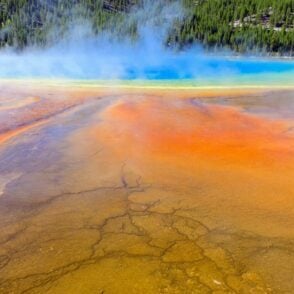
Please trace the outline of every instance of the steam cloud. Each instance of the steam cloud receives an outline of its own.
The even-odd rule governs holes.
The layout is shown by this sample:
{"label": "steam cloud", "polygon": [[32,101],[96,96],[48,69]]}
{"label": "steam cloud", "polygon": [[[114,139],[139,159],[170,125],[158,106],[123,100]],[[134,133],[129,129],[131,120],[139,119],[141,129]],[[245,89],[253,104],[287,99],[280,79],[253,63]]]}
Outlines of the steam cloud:
{"label": "steam cloud", "polygon": [[99,35],[95,36],[89,23],[79,21],[75,24],[71,25],[72,29],[65,37],[46,49],[33,47],[28,48],[21,52],[17,52],[11,48],[0,50],[0,78],[29,77],[83,79],[200,79],[215,78],[220,76],[231,77],[240,74],[250,74],[274,72],[294,72],[294,62],[249,60],[242,58],[227,58],[228,52],[223,52],[217,57],[204,53],[200,46],[196,46],[186,51],[176,52],[173,48],[168,49],[165,45],[166,37],[168,31],[175,20],[185,17],[186,13],[178,0],[165,5],[161,1],[144,1],[144,5],[139,9],[135,9],[130,13],[125,26],[136,20],[140,25],[138,29],[139,39],[135,42],[127,38],[115,38],[110,32],[106,31]]}

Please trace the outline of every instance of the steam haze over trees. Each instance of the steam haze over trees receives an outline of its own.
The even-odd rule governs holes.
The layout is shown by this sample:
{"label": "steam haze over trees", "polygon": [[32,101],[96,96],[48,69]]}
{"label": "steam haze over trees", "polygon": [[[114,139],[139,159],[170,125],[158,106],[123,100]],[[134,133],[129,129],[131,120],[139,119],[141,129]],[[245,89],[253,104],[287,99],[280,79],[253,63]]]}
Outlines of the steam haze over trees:
{"label": "steam haze over trees", "polygon": [[[166,46],[182,49],[199,43],[209,50],[229,48],[237,52],[260,52],[268,54],[293,56],[294,34],[294,0],[183,0],[182,4],[185,17],[175,18],[167,31],[164,40]],[[86,20],[91,26],[92,31],[97,35],[107,32],[112,34],[114,38],[128,38],[134,42],[139,36],[140,18],[132,19],[128,16],[137,8],[145,5],[144,0],[4,0],[0,0],[0,47],[14,47],[20,49],[30,46],[47,46],[66,35],[74,23],[81,23]],[[166,0],[163,5],[171,4],[176,1]],[[165,20],[161,19],[157,25],[163,25]],[[160,4],[156,7],[160,12]]]}

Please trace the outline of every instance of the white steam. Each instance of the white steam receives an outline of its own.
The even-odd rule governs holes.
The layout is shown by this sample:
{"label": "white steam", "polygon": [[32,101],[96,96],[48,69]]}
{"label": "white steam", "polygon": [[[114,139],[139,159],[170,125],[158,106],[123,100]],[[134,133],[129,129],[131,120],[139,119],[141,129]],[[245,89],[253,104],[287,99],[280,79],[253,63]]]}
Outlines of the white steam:
{"label": "white steam", "polygon": [[[240,59],[229,60],[223,56],[213,57],[205,54],[199,46],[184,52],[177,52],[166,47],[166,36],[174,21],[185,17],[186,13],[179,1],[172,1],[165,5],[166,1],[143,1],[143,5],[130,12],[126,21],[125,25],[130,25],[133,21],[140,24],[138,28],[139,39],[135,42],[129,38],[116,38],[108,30],[97,36],[93,33],[91,24],[85,21],[78,20],[76,24],[69,25],[72,29],[65,37],[46,49],[42,48],[30,47],[18,52],[11,48],[1,49],[0,54],[0,78],[30,77],[53,78],[86,79],[199,79],[216,78],[220,76],[231,77],[240,73],[250,73],[250,71],[261,73],[275,71],[294,71],[293,63],[279,62],[269,65],[265,60],[261,64],[255,61],[251,62]],[[52,35],[55,35],[53,30]]]}

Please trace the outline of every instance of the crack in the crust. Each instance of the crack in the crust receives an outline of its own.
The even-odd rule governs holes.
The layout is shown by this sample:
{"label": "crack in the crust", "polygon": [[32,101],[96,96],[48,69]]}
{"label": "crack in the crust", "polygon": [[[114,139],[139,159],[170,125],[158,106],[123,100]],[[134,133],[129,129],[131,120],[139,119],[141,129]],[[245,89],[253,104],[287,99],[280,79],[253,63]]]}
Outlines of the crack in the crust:
{"label": "crack in the crust", "polygon": [[[46,277],[36,285],[25,290],[20,293],[27,293],[32,290],[44,286],[49,283],[55,281],[59,279],[68,273],[73,272],[84,266],[91,264],[96,263],[105,258],[109,258],[119,256],[123,256],[137,258],[135,257],[146,258],[152,258],[161,259],[167,251],[175,245],[177,241],[172,242],[169,246],[164,249],[159,256],[139,254],[131,254],[128,252],[123,250],[107,253],[103,256],[98,258],[92,258],[95,254],[95,247],[100,243],[103,238],[103,229],[106,224],[111,220],[127,216],[131,218],[131,212],[127,212],[116,216],[108,217],[98,228],[101,234],[97,241],[91,245],[91,253],[87,259],[82,260],[78,262],[74,262],[54,270],[53,272],[40,274],[30,275],[15,280],[13,281],[18,281],[22,279],[27,279],[34,276],[39,277],[37,276],[44,275],[51,275]],[[172,264],[181,264],[181,262],[176,262]],[[161,260],[162,263],[167,263],[165,262]],[[63,271],[60,273],[58,272]],[[184,237],[187,238],[187,236]]]}
{"label": "crack in the crust", "polygon": [[99,148],[99,149],[90,155],[79,160],[73,161],[72,162],[68,161],[65,163],[68,165],[74,165],[83,164],[81,163],[86,162],[94,158],[98,155],[103,151],[103,148]]}
{"label": "crack in the crust", "polygon": [[[38,203],[38,207],[51,204],[54,201],[60,198],[65,196],[76,195],[93,192],[96,192],[100,190],[109,190],[126,189],[130,191],[142,191],[146,188],[141,188],[141,183],[137,179],[137,185],[133,186],[129,186],[126,180],[123,173],[123,167],[122,169],[122,174],[121,178],[122,184],[121,186],[101,187],[98,187],[94,189],[85,190],[77,192],[63,193],[57,195],[52,197],[46,201],[42,202],[43,203]],[[102,239],[100,235],[97,241],[91,245],[90,250],[91,252],[88,258],[78,262],[74,262],[68,265],[66,265],[48,273],[39,273],[30,275],[15,279],[3,281],[0,284],[1,286],[5,283],[10,282],[9,283],[30,278],[36,276],[52,274],[54,272],[59,271],[67,267],[71,266],[76,265],[75,270],[76,270],[81,266],[88,261],[91,261],[95,253],[95,247],[99,244]],[[103,223],[99,226],[95,227],[100,233],[101,236],[103,228],[111,219],[114,219],[125,216],[129,213],[125,213],[119,215],[110,217],[105,219]],[[26,290],[21,293],[25,293],[28,290],[32,290],[32,288]],[[39,287],[44,284],[42,283],[36,287]],[[46,283],[46,284],[51,281],[50,278]]]}
{"label": "crack in the crust", "polygon": [[6,255],[1,255],[0,258],[0,269],[4,268],[9,262],[10,261],[10,257],[9,256],[5,254]]}
{"label": "crack in the crust", "polygon": [[[120,185],[118,185],[116,186],[99,186],[92,189],[82,190],[75,192],[63,192],[55,195],[51,197],[44,201],[27,205],[26,209],[30,209],[31,213],[19,218],[18,220],[23,222],[24,221],[38,215],[42,212],[42,208],[46,207],[56,201],[64,197],[69,196],[67,197],[97,192],[100,191],[109,191],[113,190],[114,191],[118,190],[122,190],[126,189]],[[12,207],[13,209],[13,204],[9,204],[11,209]]]}
{"label": "crack in the crust", "polygon": [[27,226],[24,227],[18,230],[13,233],[8,235],[4,240],[0,242],[0,245],[3,245],[9,242],[14,240],[15,239],[24,232],[27,228]]}
{"label": "crack in the crust", "polygon": [[[256,248],[250,252],[251,253],[245,258],[248,258],[250,254],[254,255],[254,254],[257,255],[262,252],[268,251],[272,249],[276,249],[284,251],[290,254],[294,254],[294,242],[292,242],[288,240],[287,241],[280,238],[276,238],[270,237],[272,238],[262,237],[260,236],[247,231],[237,232],[228,232],[224,230],[216,228],[216,229],[209,230],[211,235],[216,234],[224,236],[233,237],[238,240],[249,241],[254,241],[256,244]],[[225,245],[225,241],[215,241],[214,243],[219,246],[222,247]],[[238,246],[242,246],[242,243],[238,245]],[[246,245],[243,246],[246,247]]]}
{"label": "crack in the crust", "polygon": [[[192,221],[207,230],[206,234],[210,235],[213,231],[198,220],[189,217],[179,216],[176,214],[182,208],[173,208],[171,212],[161,212],[151,211],[160,203],[160,199],[151,202],[143,203],[144,209],[137,211],[131,205],[138,204],[129,199],[130,195],[135,192],[143,192],[152,186],[148,185],[143,185],[141,176],[137,178],[132,186],[127,180],[125,172],[125,164],[123,164],[121,170],[121,175],[120,177],[121,185],[117,186],[101,187],[76,192],[62,193],[39,204],[38,207],[43,207],[64,196],[76,195],[104,190],[119,190],[126,191],[125,200],[125,210],[123,213],[105,218],[101,224],[91,224],[80,228],[97,230],[98,235],[97,240],[88,247],[89,253],[88,257],[56,268],[48,272],[36,273],[13,279],[2,280],[0,283],[0,289],[4,289],[13,288],[13,284],[32,279],[31,286],[19,292],[24,294],[57,281],[70,273],[76,272],[83,267],[98,263],[104,259],[111,258],[125,257],[132,258],[145,258],[159,261],[161,266],[165,265],[169,267],[175,266],[180,269],[187,278],[190,278],[186,272],[180,267],[189,264],[193,264],[196,262],[179,261],[171,262],[163,260],[164,255],[174,246],[180,241],[186,241],[193,242],[200,250],[201,260],[207,260],[213,264],[218,272],[222,275],[226,288],[234,293],[235,291],[228,285],[226,272],[212,259],[204,253],[204,249],[198,243],[198,238],[191,238],[186,233],[182,232],[175,225],[177,217],[185,221]],[[136,254],[129,252],[124,248],[112,251],[108,251],[102,248],[103,256],[96,256],[98,245],[110,234],[133,235],[141,238],[149,246],[157,250],[157,254]],[[134,222],[133,217],[152,216],[164,216],[167,222],[166,226],[172,228],[179,236],[179,238],[169,240],[168,245],[163,247],[157,245],[151,244],[154,239],[148,230]],[[112,221],[121,218],[128,218],[132,226],[136,228],[137,232],[126,232],[122,223],[121,232],[111,231],[105,231],[105,227]],[[241,270],[236,268],[235,261],[230,253],[226,249],[226,253],[232,261],[232,265],[236,271],[236,274],[241,275],[245,272],[245,268]],[[202,282],[196,277],[199,285],[203,285],[213,291],[208,285]],[[2,268],[6,266],[9,262],[8,260]],[[217,242],[214,244],[222,248]]]}
{"label": "crack in the crust", "polygon": [[[159,256],[149,255],[135,254],[131,254],[128,252],[121,250],[114,252],[109,253],[99,258],[93,258],[95,252],[95,248],[101,241],[104,238],[101,236],[91,247],[92,252],[88,258],[78,262],[75,262],[57,269],[53,272],[53,276],[48,277],[37,285],[25,290],[21,293],[26,293],[34,288],[38,288],[58,279],[67,274],[74,271],[78,270],[81,266],[87,265],[98,262],[104,258],[108,258],[117,256],[138,257],[142,258],[144,257],[155,258],[159,259],[171,248],[175,245],[177,241],[172,242],[169,246],[164,249]],[[100,231],[102,232],[104,226],[112,219],[120,218],[128,215],[131,217],[127,212],[126,214],[122,214],[117,216],[106,219],[100,227]],[[54,272],[64,270],[66,271],[58,275],[58,273],[54,274]],[[182,264],[182,262],[175,262],[172,264]],[[32,275],[22,278],[26,279],[32,277]],[[40,277],[40,274],[35,275]],[[164,260],[160,262],[165,263]],[[204,258],[204,253],[203,256]],[[170,264],[172,263],[167,263]],[[70,268],[69,267],[74,267]]]}

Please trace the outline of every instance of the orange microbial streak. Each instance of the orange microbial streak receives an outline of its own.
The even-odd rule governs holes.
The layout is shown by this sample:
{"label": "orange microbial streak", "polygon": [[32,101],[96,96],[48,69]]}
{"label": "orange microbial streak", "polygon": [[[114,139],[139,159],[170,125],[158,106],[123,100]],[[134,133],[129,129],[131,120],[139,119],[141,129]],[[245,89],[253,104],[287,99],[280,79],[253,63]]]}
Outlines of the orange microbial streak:
{"label": "orange microbial streak", "polygon": [[[66,87],[58,87],[53,90],[49,87],[39,87],[35,86],[27,89],[23,86],[13,86],[9,84],[2,92],[3,97],[0,96],[0,144],[5,142],[13,137],[23,133],[28,130],[45,122],[64,112],[72,109],[82,104],[86,101],[95,99],[99,99],[100,92],[89,89],[70,89]],[[38,94],[35,96],[31,96],[30,93]]]}
{"label": "orange microbial streak", "polygon": [[43,122],[38,122],[31,124],[27,126],[20,127],[16,129],[9,131],[6,132],[2,134],[0,134],[0,144],[4,143],[9,140],[16,136],[17,136],[33,128],[42,124],[44,122],[42,121]]}
{"label": "orange microbial streak", "polygon": [[210,105],[196,101],[198,100],[157,99],[153,97],[148,97],[143,99],[119,102],[108,109],[104,115],[108,128],[105,133],[121,135],[122,143],[129,145],[144,152],[149,152],[149,156],[159,155],[166,157],[176,157],[182,154],[202,158],[208,161],[218,160],[223,163],[248,165],[253,164],[277,164],[281,166],[288,163],[293,159],[294,149],[294,137],[287,134],[287,123],[282,121],[275,121],[247,114],[236,108]]}

